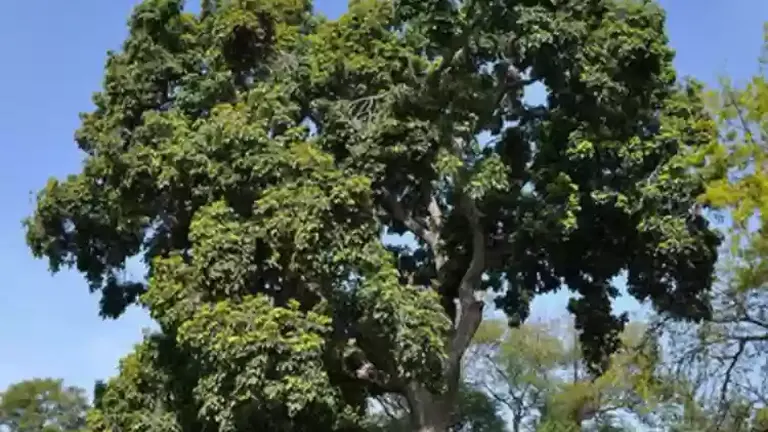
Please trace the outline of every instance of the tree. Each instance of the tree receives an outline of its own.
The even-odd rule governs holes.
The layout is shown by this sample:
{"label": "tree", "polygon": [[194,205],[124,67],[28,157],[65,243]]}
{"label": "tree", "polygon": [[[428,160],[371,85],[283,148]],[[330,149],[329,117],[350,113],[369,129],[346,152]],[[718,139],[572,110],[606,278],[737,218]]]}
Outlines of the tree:
{"label": "tree", "polygon": [[[612,314],[613,277],[626,271],[630,294],[677,318],[702,319],[708,316],[707,298],[719,237],[695,209],[706,179],[690,168],[715,133],[695,83],[677,83],[660,8],[648,1],[620,0],[464,0],[355,0],[336,22],[313,15],[308,0],[204,0],[199,14],[184,12],[182,0],[145,0],[133,12],[122,50],[108,54],[103,90],[94,96],[95,110],[84,115],[75,139],[86,157],[82,171],[62,180],[52,179],[39,195],[36,210],[26,223],[28,242],[34,255],[47,258],[53,271],[72,266],[84,274],[92,290],[102,292],[102,316],[117,317],[131,303],[146,306],[162,328],[121,362],[120,375],[109,383],[93,421],[95,430],[357,430],[369,397],[390,393],[405,396],[416,430],[446,431],[459,392],[462,359],[483,316],[482,291],[503,292],[496,305],[516,324],[526,318],[531,297],[565,287],[579,294],[570,305],[590,368],[603,369],[627,317]],[[126,260],[139,254],[148,266],[147,283],[123,277]],[[535,105],[524,101],[525,88],[537,82],[547,89],[546,103]]]}
{"label": "tree", "polygon": [[552,325],[544,324],[526,324],[510,331],[506,330],[506,323],[498,321],[486,321],[479,327],[468,355],[466,371],[468,381],[489,394],[509,413],[512,432],[534,429],[545,406],[548,398],[556,392],[563,379],[560,373],[567,367],[570,355],[564,341],[559,338]]}
{"label": "tree", "polygon": [[70,387],[64,386],[62,380],[48,379],[30,379],[13,384],[0,394],[0,430],[11,432],[79,432],[84,430],[86,413],[88,405],[84,390],[76,387]]}
{"label": "tree", "polygon": [[[456,409],[453,411],[448,430],[452,432],[507,432],[506,423],[499,413],[499,404],[486,393],[464,382],[459,389]],[[373,426],[369,429],[374,432],[398,432],[413,429],[407,403],[402,397],[394,397],[390,396],[377,400],[381,408],[374,417]]]}
{"label": "tree", "polygon": [[524,325],[516,329],[505,330],[499,321],[485,321],[477,334],[469,357],[468,380],[492,396],[509,415],[512,431],[581,431],[588,426],[597,428],[618,427],[628,419],[654,427],[654,414],[673,401],[674,388],[666,384],[658,369],[663,360],[654,336],[640,322],[629,326],[622,332],[620,349],[612,355],[610,367],[598,376],[590,372],[583,360],[575,332],[571,324],[565,325],[560,321]]}
{"label": "tree", "polygon": [[[766,76],[768,61],[768,27],[758,72],[744,84],[737,84],[724,77],[719,88],[710,91],[709,107],[714,114],[719,128],[718,143],[708,154],[707,169],[717,173],[707,187],[702,200],[717,212],[712,215],[719,217],[728,241],[719,264],[717,278],[711,297],[713,316],[710,322],[700,326],[675,325],[672,351],[678,354],[679,372],[690,381],[695,398],[704,411],[716,412],[716,415],[704,416],[710,430],[716,430],[729,421],[728,430],[750,430],[750,419],[759,415],[758,408],[768,404],[768,359],[765,355],[768,343],[768,238],[766,234],[768,226],[768,195],[765,190],[768,183],[768,148],[766,119],[768,115],[768,83]],[[700,430],[708,430],[701,426],[694,426]]]}
{"label": "tree", "polygon": [[724,431],[733,432],[760,432],[766,430],[766,409],[758,406],[743,393],[733,391],[726,395],[726,399],[714,398],[703,388],[701,381],[695,381],[701,375],[683,376],[679,374],[664,374],[671,391],[669,401],[659,417],[660,424],[667,430],[671,432],[720,432]]}
{"label": "tree", "polygon": [[481,391],[468,387],[464,387],[459,390],[458,400],[457,404],[458,408],[454,414],[455,418],[452,422],[450,431],[458,432],[507,432],[506,423],[498,414],[498,404]]}

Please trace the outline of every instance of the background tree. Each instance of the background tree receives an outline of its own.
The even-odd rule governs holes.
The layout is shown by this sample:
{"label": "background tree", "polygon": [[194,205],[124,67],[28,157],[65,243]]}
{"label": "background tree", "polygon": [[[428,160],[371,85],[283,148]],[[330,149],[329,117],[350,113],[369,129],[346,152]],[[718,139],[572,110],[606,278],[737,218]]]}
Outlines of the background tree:
{"label": "background tree", "polygon": [[[108,54],[103,90],[94,96],[95,110],[84,115],[75,140],[86,155],[82,172],[47,184],[26,227],[32,253],[47,258],[53,271],[74,266],[102,296],[102,315],[116,318],[129,304],[142,303],[162,328],[122,361],[119,376],[109,382],[91,422],[94,430],[198,430],[359,430],[369,398],[386,393],[404,396],[416,430],[447,431],[460,393],[462,359],[483,317],[482,291],[503,292],[497,303],[513,325],[525,320],[532,297],[566,287],[579,295],[569,304],[590,371],[605,369],[628,317],[612,313],[613,277],[626,271],[630,294],[677,318],[708,318],[707,296],[719,238],[695,208],[706,179],[689,167],[712,141],[714,130],[695,84],[677,83],[660,8],[648,1],[356,0],[336,22],[317,17],[306,0],[204,0],[199,15],[184,11],[182,0],[145,0],[131,13],[128,37],[120,51]],[[148,283],[123,279],[126,260],[139,254],[148,266]],[[534,83],[546,88],[546,102],[534,106],[523,99],[525,88]]]}
{"label": "background tree", "polygon": [[[750,430],[753,426],[750,420],[763,414],[757,411],[768,403],[768,322],[768,260],[768,238],[766,234],[768,226],[768,144],[768,82],[766,78],[768,56],[762,55],[757,73],[745,83],[739,84],[723,78],[719,88],[712,91],[708,100],[719,125],[719,143],[708,156],[708,169],[722,172],[709,185],[703,198],[716,212],[728,240],[718,268],[718,279],[712,294],[713,316],[711,322],[701,326],[667,325],[673,346],[669,350],[677,354],[678,372],[690,382],[692,395],[702,410],[718,414],[704,416],[707,429],[697,424],[698,430]],[[764,45],[764,54],[768,54],[768,45]]]}
{"label": "background tree", "polygon": [[79,432],[84,430],[87,410],[89,406],[84,390],[76,387],[64,386],[62,380],[50,379],[31,379],[12,384],[0,394],[0,430],[11,432]]}
{"label": "background tree", "polygon": [[619,427],[631,419],[635,428],[640,424],[653,427],[661,423],[657,415],[668,403],[674,403],[674,388],[666,384],[658,372],[663,361],[657,342],[640,322],[626,328],[622,335],[620,349],[612,355],[611,367],[598,376],[589,370],[582,356],[576,332],[567,319],[552,322],[529,324],[510,330],[497,320],[484,322],[477,334],[468,359],[467,380],[497,400],[513,431],[529,431],[603,429],[607,427]]}
{"label": "background tree", "polygon": [[476,334],[467,357],[467,381],[490,395],[501,404],[509,416],[512,431],[517,432],[534,428],[550,396],[555,393],[563,378],[561,374],[567,365],[571,354],[552,323],[537,323],[525,324],[513,330],[507,330],[506,322],[496,321],[485,321]]}

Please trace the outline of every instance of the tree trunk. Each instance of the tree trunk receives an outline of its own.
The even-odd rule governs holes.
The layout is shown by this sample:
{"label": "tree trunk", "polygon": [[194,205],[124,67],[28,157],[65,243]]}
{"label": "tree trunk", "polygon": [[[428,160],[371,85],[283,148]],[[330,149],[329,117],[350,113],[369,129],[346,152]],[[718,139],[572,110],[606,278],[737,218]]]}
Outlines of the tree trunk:
{"label": "tree trunk", "polygon": [[456,392],[452,390],[447,391],[443,394],[433,394],[423,387],[417,384],[413,384],[409,386],[407,393],[407,398],[410,408],[411,418],[411,422],[414,432],[448,432],[451,423],[453,411],[456,405]]}

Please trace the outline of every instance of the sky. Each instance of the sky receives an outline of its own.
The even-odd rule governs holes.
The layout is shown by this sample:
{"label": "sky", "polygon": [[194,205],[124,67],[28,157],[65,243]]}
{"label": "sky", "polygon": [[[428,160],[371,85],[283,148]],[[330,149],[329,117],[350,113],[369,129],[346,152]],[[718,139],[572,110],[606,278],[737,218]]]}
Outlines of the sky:
{"label": "sky", "polygon": [[[82,276],[71,272],[50,275],[46,262],[34,259],[26,246],[21,221],[33,211],[35,194],[51,176],[59,177],[79,171],[81,157],[72,137],[79,124],[78,113],[91,109],[91,94],[100,87],[106,50],[118,49],[126,34],[126,20],[137,0],[74,0],[66,2],[50,0],[6,0],[0,15],[0,145],[7,150],[0,160],[0,196],[3,208],[0,212],[0,274],[4,279],[0,285],[0,389],[13,382],[32,377],[54,377],[90,390],[95,380],[114,376],[119,359],[141,338],[142,329],[151,324],[144,311],[133,309],[117,321],[103,321],[97,314],[98,295],[90,295]],[[768,21],[768,0],[661,0],[668,13],[668,26],[672,45],[678,52],[676,64],[680,72],[713,84],[718,76],[727,73],[738,80],[747,78],[755,71],[761,43],[763,22]],[[562,315],[565,298],[561,295],[535,302],[535,314],[540,317]],[[318,0],[316,8],[331,17],[337,16],[347,7],[344,0]],[[631,309],[631,302],[622,301],[621,307]]]}

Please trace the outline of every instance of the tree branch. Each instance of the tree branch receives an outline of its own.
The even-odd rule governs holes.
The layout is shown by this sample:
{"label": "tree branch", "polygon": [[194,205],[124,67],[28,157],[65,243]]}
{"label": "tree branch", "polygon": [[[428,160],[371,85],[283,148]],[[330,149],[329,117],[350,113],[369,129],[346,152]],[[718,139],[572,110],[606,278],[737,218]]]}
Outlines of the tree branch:
{"label": "tree branch", "polygon": [[[388,190],[384,189],[381,193],[385,204],[392,217],[402,223],[409,230],[421,240],[425,242],[432,250],[437,256],[436,250],[439,244],[439,231],[434,227],[428,228],[405,210],[400,201],[395,197]],[[437,227],[440,227],[438,222]]]}
{"label": "tree branch", "polygon": [[392,393],[396,393],[402,390],[402,385],[383,373],[370,361],[364,361],[354,372],[354,376],[359,380],[372,384],[377,387],[386,392]]}
{"label": "tree branch", "polygon": [[381,396],[376,398],[377,401],[382,408],[383,413],[392,420],[397,421],[401,419],[402,413],[408,411],[399,400],[392,400],[392,398],[385,396]]}
{"label": "tree branch", "polygon": [[482,301],[478,301],[475,296],[475,292],[480,284],[486,263],[485,236],[480,220],[481,216],[474,201],[462,189],[457,190],[459,200],[457,208],[464,216],[469,224],[472,240],[472,255],[470,263],[460,283],[458,291],[459,309],[456,320],[454,333],[451,341],[447,372],[454,382],[460,371],[461,359],[468,347],[482,319]]}
{"label": "tree branch", "polygon": [[744,316],[720,317],[713,317],[711,321],[716,324],[731,325],[738,324],[741,322],[751,324],[760,328],[768,330],[768,323],[757,319],[752,317],[745,309],[742,314]]}
{"label": "tree branch", "polygon": [[747,340],[740,340],[738,346],[736,353],[732,357],[732,359],[725,373],[725,377],[721,387],[721,397],[724,401],[726,399],[728,387],[732,378],[732,374],[734,369],[746,347]]}
{"label": "tree branch", "polygon": [[434,232],[439,232],[442,226],[443,217],[442,212],[435,196],[432,195],[427,209],[429,214],[430,230]]}
{"label": "tree branch", "polygon": [[750,144],[758,144],[754,137],[754,135],[744,115],[742,107],[737,101],[733,93],[733,89],[726,89],[725,93],[726,93],[728,97],[728,101],[731,106],[735,110],[737,117],[745,135]]}
{"label": "tree branch", "polygon": [[518,402],[515,398],[511,401],[497,394],[495,390],[487,383],[483,381],[482,385],[487,393],[498,402],[506,406],[509,410],[514,412],[518,409],[520,404]]}

